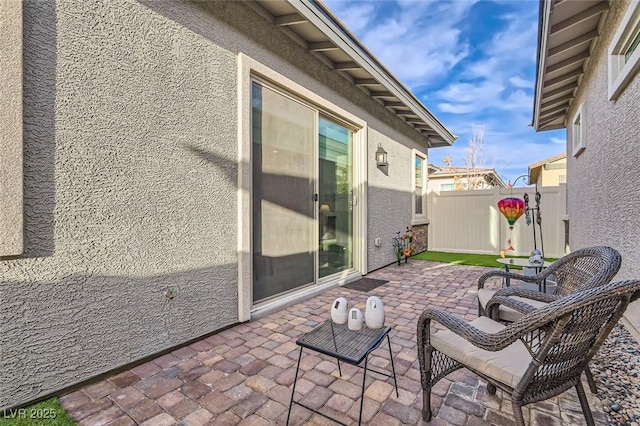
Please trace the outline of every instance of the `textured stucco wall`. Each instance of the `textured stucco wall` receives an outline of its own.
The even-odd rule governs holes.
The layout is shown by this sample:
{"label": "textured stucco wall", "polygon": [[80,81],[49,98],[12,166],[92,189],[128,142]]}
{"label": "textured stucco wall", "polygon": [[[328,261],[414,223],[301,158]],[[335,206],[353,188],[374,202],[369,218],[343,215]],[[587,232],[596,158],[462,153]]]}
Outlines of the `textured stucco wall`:
{"label": "textured stucco wall", "polygon": [[[389,240],[396,229],[409,223],[411,208],[411,148],[418,148],[422,138],[399,119],[240,2],[138,2],[121,0],[103,3],[31,0],[25,3],[25,113],[25,257],[1,262],[0,346],[1,350],[0,407],[22,403],[165,349],[237,321],[237,98],[237,53],[242,52],[366,121],[369,127],[369,173],[376,171],[372,154],[380,141],[393,159],[398,152],[406,159],[391,165],[392,175],[372,178],[374,188],[382,188],[378,204],[370,201],[370,230]],[[391,251],[377,258],[372,269],[394,261]],[[168,286],[177,289],[176,297],[169,301],[162,294]]]}
{"label": "textured stucco wall", "polygon": [[23,79],[22,28],[22,6],[19,1],[11,0],[0,0],[0,158],[0,256],[13,256],[23,254],[23,200],[22,195],[23,161],[22,83]]}
{"label": "textured stucco wall", "polygon": [[[586,148],[578,157],[573,157],[569,142],[567,147],[568,161],[567,193],[570,224],[570,245],[572,250],[591,245],[604,244],[614,247],[622,253],[622,267],[616,278],[640,278],[640,214],[640,180],[638,176],[640,129],[640,76],[636,75],[616,101],[608,101],[608,72],[607,49],[629,4],[629,0],[612,1],[607,18],[584,75],[568,116],[570,122],[579,105],[583,102],[583,126],[585,126]],[[567,141],[571,141],[572,134],[569,128]]]}
{"label": "textured stucco wall", "polygon": [[[0,407],[15,404],[53,391],[235,322],[237,317],[236,210],[236,98],[235,55],[136,2],[51,2],[35,0],[24,3],[24,125],[25,258],[1,262],[0,347]],[[178,292],[170,302],[162,293],[169,286]]]}
{"label": "textured stucco wall", "polygon": [[[403,232],[411,225],[413,196],[412,191],[412,180],[414,156],[412,149],[416,149],[424,152],[418,145],[396,143],[388,136],[370,129],[368,146],[369,150],[369,156],[373,158],[379,143],[387,151],[389,167],[383,170],[379,169],[374,162],[369,163],[368,178],[369,187],[368,192],[368,272],[394,262],[396,259],[393,247],[393,239],[397,231]],[[374,246],[375,238],[381,238],[381,247]]]}

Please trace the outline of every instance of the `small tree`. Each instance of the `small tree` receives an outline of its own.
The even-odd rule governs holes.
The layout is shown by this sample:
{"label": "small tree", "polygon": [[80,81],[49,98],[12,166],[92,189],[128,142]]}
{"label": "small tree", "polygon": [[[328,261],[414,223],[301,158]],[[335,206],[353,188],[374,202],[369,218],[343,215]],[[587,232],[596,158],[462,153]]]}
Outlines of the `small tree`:
{"label": "small tree", "polygon": [[468,142],[468,146],[465,151],[465,175],[467,182],[467,189],[481,189],[486,185],[484,173],[480,170],[484,168],[484,142],[485,126],[472,124],[472,135]]}

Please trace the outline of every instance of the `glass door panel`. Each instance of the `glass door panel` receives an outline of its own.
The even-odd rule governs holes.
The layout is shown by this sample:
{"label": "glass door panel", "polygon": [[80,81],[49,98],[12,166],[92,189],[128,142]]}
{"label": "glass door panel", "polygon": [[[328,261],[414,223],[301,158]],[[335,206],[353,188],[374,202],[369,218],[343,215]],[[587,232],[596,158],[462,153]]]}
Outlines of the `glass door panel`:
{"label": "glass door panel", "polygon": [[252,88],[253,206],[253,301],[257,302],[296,288],[315,282],[316,234],[316,203],[314,199],[314,188],[317,129],[317,111],[254,81]]}
{"label": "glass door panel", "polygon": [[324,277],[353,267],[353,133],[348,129],[336,123],[321,117],[319,121],[319,224],[319,250],[318,254],[319,262],[319,277]]}

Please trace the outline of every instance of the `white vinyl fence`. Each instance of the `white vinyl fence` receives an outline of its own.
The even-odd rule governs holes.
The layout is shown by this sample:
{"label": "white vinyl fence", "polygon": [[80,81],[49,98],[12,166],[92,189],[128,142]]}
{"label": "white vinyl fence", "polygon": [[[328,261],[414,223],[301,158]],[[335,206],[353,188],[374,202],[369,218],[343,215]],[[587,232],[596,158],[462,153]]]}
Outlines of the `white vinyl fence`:
{"label": "white vinyl fence", "polygon": [[[530,198],[529,207],[535,207],[535,188],[497,188],[486,190],[452,191],[434,192],[428,193],[428,216],[430,220],[428,231],[428,250],[435,251],[467,253],[498,254],[502,248],[507,248],[510,234],[507,220],[499,211],[497,204],[500,199],[511,196],[523,199],[524,193],[528,193]],[[538,188],[541,195],[540,209],[542,221],[542,233],[545,257],[560,257],[566,254],[565,243],[565,223],[563,219],[566,213],[566,184],[560,186]],[[529,255],[534,248],[533,226],[535,222],[527,226],[524,213],[516,222],[511,237],[515,251],[509,251],[506,255]],[[536,223],[535,228],[538,249],[541,249],[540,236],[540,228]]]}

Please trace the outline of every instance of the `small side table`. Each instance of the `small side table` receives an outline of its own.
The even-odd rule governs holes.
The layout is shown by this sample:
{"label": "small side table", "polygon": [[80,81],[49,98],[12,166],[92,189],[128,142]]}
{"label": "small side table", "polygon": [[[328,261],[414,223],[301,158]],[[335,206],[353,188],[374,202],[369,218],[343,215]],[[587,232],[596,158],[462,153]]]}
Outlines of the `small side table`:
{"label": "small side table", "polygon": [[[355,331],[349,330],[347,324],[334,324],[331,320],[327,320],[297,340],[296,344],[300,346],[300,350],[291,397],[287,420],[288,425],[293,404],[296,404],[316,413],[337,423],[345,426],[347,425],[298,401],[294,401],[294,397],[301,357],[304,348],[336,358],[341,376],[340,360],[364,369],[358,425],[361,425],[365,386],[367,371],[371,371],[394,379],[396,393],[399,397],[393,357],[391,350],[389,334],[391,327],[384,327],[380,329],[370,329],[363,326],[362,330]],[[393,374],[372,369],[367,367],[368,357],[371,352],[380,346],[385,337],[388,342],[391,365]],[[359,365],[364,361],[364,367]]]}
{"label": "small side table", "polygon": [[[534,269],[536,274],[540,273],[544,269],[551,265],[553,262],[544,261],[542,265],[529,262],[529,260],[524,258],[499,258],[495,261],[504,265],[506,273],[510,271],[510,266],[519,266],[525,268],[530,268]],[[546,278],[542,283],[538,283],[539,291],[544,291],[546,294]],[[510,287],[510,278],[507,277],[505,280],[506,287]]]}

